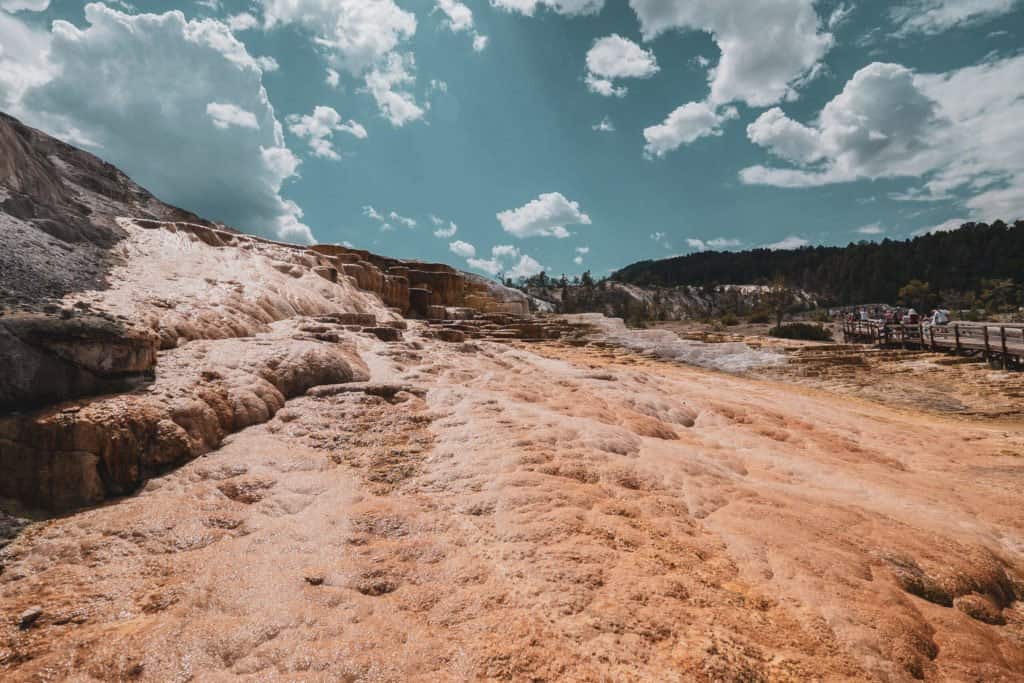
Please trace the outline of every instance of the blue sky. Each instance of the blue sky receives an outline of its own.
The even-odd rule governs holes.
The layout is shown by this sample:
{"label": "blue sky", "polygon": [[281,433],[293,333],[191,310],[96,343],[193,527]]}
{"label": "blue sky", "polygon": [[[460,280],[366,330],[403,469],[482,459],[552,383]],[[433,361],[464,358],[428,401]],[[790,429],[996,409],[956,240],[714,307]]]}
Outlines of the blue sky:
{"label": "blue sky", "polygon": [[196,2],[81,3],[62,0],[0,0],[0,108],[112,161],[162,198],[248,231],[295,240],[342,242],[388,255],[435,260],[491,274],[606,272],[634,261],[709,248],[784,247],[905,236],[966,221],[1024,218],[1024,54],[1024,3],[1014,0],[907,0],[903,3],[820,0],[541,0],[231,0]]}

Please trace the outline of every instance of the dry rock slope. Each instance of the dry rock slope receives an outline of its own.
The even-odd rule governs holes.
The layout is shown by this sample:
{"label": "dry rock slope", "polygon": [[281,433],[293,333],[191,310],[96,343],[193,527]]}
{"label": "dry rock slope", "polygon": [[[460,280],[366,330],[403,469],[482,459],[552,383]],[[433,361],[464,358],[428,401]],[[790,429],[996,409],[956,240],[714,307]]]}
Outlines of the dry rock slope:
{"label": "dry rock slope", "polygon": [[[0,678],[5,680],[570,681],[1024,681],[1024,428],[1014,423],[975,423],[685,364],[681,360],[740,370],[753,362],[746,346],[677,346],[666,334],[637,334],[592,316],[566,321],[526,317],[523,297],[438,264],[403,262],[336,246],[305,248],[249,237],[218,226],[111,201],[102,221],[111,238],[72,245],[105,260],[100,279],[72,278],[43,294],[16,282],[0,324],[0,399]],[[37,202],[84,201],[90,191],[54,159],[72,152],[5,121],[39,160],[48,195],[7,179],[2,191]],[[3,238],[33,234],[39,253],[65,251],[37,221],[7,216],[20,227]]]}

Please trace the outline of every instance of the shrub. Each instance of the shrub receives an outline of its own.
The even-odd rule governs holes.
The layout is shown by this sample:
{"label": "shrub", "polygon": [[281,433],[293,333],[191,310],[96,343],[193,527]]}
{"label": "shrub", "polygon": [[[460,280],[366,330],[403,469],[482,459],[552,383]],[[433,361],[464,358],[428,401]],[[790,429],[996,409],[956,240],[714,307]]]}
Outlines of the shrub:
{"label": "shrub", "polygon": [[766,311],[756,311],[749,316],[749,322],[753,324],[763,324],[771,322],[771,315]]}
{"label": "shrub", "polygon": [[828,329],[820,325],[804,323],[792,323],[770,328],[769,335],[775,337],[788,339],[818,341],[833,341],[832,332]]}
{"label": "shrub", "polygon": [[735,326],[739,324],[739,321],[736,315],[732,313],[726,313],[721,317],[720,321],[723,325],[728,326]]}

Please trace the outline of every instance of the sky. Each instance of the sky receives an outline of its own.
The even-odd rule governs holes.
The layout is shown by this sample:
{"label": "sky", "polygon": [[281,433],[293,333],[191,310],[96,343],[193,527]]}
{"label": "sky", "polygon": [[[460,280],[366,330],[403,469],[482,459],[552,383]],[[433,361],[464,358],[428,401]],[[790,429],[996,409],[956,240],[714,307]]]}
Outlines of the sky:
{"label": "sky", "polygon": [[0,0],[0,109],[112,162],[160,198],[247,232],[298,242],[342,243],[392,256],[437,261],[496,277],[591,272],[599,276],[635,261],[711,249],[782,248],[908,237],[966,222],[1024,218],[1024,0],[404,0],[268,0],[134,1]]}

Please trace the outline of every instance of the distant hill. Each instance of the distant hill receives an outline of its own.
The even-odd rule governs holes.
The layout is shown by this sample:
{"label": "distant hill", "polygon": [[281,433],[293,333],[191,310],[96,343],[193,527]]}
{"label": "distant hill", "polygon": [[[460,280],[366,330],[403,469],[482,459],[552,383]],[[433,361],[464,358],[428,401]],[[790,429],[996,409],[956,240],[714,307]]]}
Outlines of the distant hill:
{"label": "distant hill", "polygon": [[662,260],[637,262],[612,274],[611,279],[638,285],[678,286],[682,285],[711,286],[728,283],[759,284],[782,276],[788,285],[815,293],[831,303],[893,302],[898,298],[899,290],[913,279],[928,282],[932,292],[961,293],[967,296],[980,293],[987,285],[986,280],[1024,280],[1024,220],[1010,226],[1000,220],[991,224],[967,223],[955,231],[934,233],[904,241],[861,242],[842,247],[808,247],[792,250],[757,249],[735,252],[706,251]]}

